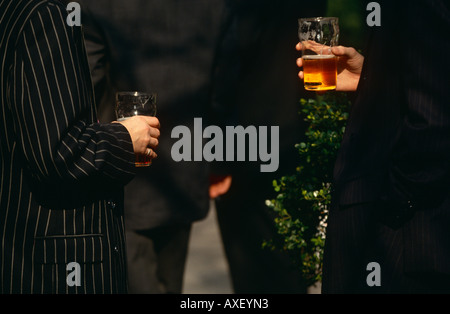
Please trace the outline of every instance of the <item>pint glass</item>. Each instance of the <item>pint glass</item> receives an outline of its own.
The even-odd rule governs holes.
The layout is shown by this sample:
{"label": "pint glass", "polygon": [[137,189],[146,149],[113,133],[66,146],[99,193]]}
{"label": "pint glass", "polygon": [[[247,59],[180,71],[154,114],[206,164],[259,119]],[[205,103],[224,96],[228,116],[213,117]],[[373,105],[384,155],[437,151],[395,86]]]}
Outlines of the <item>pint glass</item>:
{"label": "pint glass", "polygon": [[[122,121],[133,116],[141,115],[144,116],[156,116],[156,94],[139,92],[118,92],[116,95],[116,106],[115,111],[117,120]],[[143,155],[136,155],[136,167],[147,167],[151,165],[151,158],[147,156]]]}
{"label": "pint glass", "polygon": [[335,90],[337,82],[337,57],[332,54],[331,48],[338,45],[339,35],[339,22],[338,18],[332,17],[315,17],[313,18],[305,18],[299,19],[299,36],[302,47],[302,52],[304,79],[304,85],[306,90],[315,91],[320,91]]}

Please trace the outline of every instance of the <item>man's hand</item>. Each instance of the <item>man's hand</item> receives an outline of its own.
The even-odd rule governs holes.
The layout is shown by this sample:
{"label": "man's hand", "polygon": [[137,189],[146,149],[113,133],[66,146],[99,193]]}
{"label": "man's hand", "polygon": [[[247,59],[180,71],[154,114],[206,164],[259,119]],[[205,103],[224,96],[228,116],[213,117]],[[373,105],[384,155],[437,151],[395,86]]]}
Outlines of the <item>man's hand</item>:
{"label": "man's hand", "polygon": [[135,116],[119,122],[126,127],[131,137],[135,154],[146,155],[148,151],[148,147],[152,149],[151,154],[148,156],[152,159],[158,157],[154,150],[158,147],[160,134],[160,124],[159,120],[155,117],[141,116]]}
{"label": "man's hand", "polygon": [[230,176],[223,176],[211,175],[210,178],[210,183],[209,194],[211,199],[214,199],[227,193],[229,190],[231,186],[232,182],[232,177]]}
{"label": "man's hand", "polygon": [[[353,48],[341,46],[331,48],[332,53],[338,57],[338,64],[337,91],[356,91],[360,78],[363,66],[364,61],[364,57]],[[302,68],[303,65],[302,58],[297,59],[297,65]],[[300,51],[302,50],[302,44],[298,42],[296,49]],[[304,79],[303,71],[300,71],[299,74],[300,79]]]}

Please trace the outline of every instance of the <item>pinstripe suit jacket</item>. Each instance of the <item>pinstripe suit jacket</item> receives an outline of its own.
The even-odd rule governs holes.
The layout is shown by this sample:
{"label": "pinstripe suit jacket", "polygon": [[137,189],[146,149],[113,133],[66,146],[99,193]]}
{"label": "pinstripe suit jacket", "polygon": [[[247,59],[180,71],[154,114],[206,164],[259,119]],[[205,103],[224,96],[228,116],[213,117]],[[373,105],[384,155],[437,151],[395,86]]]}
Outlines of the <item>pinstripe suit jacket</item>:
{"label": "pinstripe suit jacket", "polygon": [[[69,27],[66,22],[67,11],[59,2],[50,0],[1,0],[0,5],[0,176],[0,293],[120,293],[126,291],[123,227],[123,185],[131,179],[134,173],[134,156],[130,136],[121,124],[98,124],[93,99],[92,86],[80,27]],[[80,263],[81,286],[69,287],[66,282],[67,264],[72,262]]]}
{"label": "pinstripe suit jacket", "polygon": [[[450,96],[449,92],[450,82],[450,59],[447,52],[450,48],[450,15],[448,2],[437,0],[417,0],[405,2],[381,0],[382,26],[373,28],[367,49],[364,67],[357,93],[335,168],[335,205],[330,216],[324,266],[324,292],[346,292],[356,289],[357,284],[351,280],[357,272],[366,271],[367,262],[382,262],[382,255],[389,250],[398,264],[392,266],[404,272],[429,272],[450,274]],[[352,270],[346,266],[362,259],[371,239],[376,239],[384,243],[377,260],[366,261],[365,265],[355,265]],[[389,232],[370,233],[366,230],[374,230],[377,221],[371,218],[369,224],[362,226],[368,220],[358,220],[361,212],[375,209],[373,215],[389,225]],[[360,241],[366,243],[359,247],[354,244]],[[352,211],[358,205],[359,211]]]}

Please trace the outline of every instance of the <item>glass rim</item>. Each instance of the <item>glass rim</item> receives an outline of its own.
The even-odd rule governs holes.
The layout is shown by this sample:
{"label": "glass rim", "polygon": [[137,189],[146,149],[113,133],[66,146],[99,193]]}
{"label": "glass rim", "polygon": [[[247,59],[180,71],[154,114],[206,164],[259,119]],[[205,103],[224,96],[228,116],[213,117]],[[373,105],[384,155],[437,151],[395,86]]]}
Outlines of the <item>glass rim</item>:
{"label": "glass rim", "polygon": [[330,21],[334,20],[338,22],[339,22],[339,18],[337,17],[310,17],[308,18],[299,18],[298,20],[299,22],[310,21]]}
{"label": "glass rim", "polygon": [[150,101],[155,102],[157,98],[157,93],[148,92],[130,91],[118,91],[120,92],[116,92],[116,101],[119,101],[119,98],[123,97],[127,97],[127,98],[147,96],[148,97]]}
{"label": "glass rim", "polygon": [[124,95],[135,96],[135,97],[145,95],[151,96],[155,96],[158,94],[150,92],[131,91],[118,91],[117,93],[116,91],[116,96],[120,95]]}

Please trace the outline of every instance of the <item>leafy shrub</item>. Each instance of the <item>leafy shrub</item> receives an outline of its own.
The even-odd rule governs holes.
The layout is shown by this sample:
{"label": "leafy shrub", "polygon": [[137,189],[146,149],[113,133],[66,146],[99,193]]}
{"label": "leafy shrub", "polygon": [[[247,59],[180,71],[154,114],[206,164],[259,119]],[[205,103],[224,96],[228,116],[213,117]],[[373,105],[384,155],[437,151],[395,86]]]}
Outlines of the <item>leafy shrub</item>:
{"label": "leafy shrub", "polygon": [[296,145],[299,155],[299,164],[294,174],[283,177],[273,183],[277,196],[274,200],[267,201],[267,205],[275,212],[275,222],[279,237],[263,244],[267,247],[282,249],[289,252],[295,265],[301,269],[306,285],[311,285],[322,280],[322,263],[328,213],[331,200],[331,185],[334,165],[346,125],[350,103],[345,94],[329,93],[315,99],[301,100],[301,113],[308,125],[305,135],[305,142]]}

